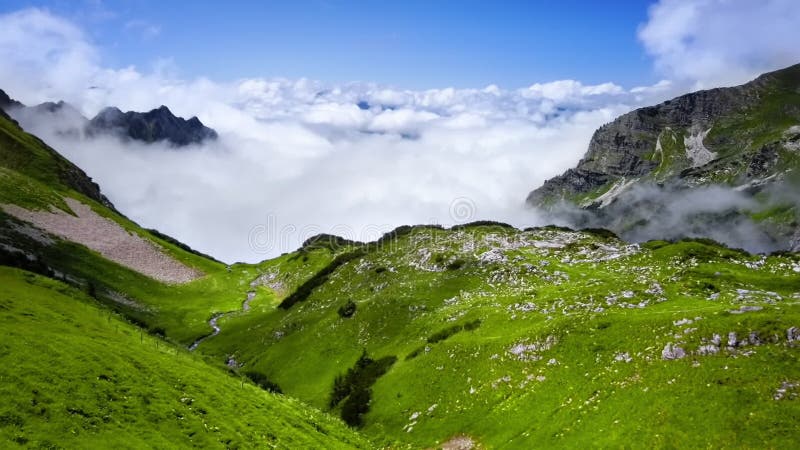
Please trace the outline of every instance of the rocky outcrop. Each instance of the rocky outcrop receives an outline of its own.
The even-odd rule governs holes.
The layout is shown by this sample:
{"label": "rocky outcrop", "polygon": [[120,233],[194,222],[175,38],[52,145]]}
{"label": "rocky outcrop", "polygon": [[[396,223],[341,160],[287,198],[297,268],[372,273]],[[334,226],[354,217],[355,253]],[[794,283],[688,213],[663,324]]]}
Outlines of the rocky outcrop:
{"label": "rocky outcrop", "polygon": [[[681,96],[654,106],[637,109],[620,117],[596,130],[589,144],[587,152],[574,169],[570,169],[562,175],[547,180],[544,185],[529,194],[527,201],[530,205],[539,206],[560,199],[592,191],[620,177],[640,177],[648,175],[658,167],[659,161],[653,157],[660,133],[666,129],[681,130],[695,130],[695,134],[686,135],[687,140],[697,139],[698,135],[704,136],[710,128],[721,118],[744,115],[750,109],[760,104],[763,92],[783,77],[782,72],[764,75],[749,83],[741,86],[700,91]],[[800,74],[800,64],[783,70]]]}
{"label": "rocky outcrop", "polygon": [[[40,173],[41,168],[29,163],[39,156],[43,157],[46,162],[44,166],[53,171],[64,186],[74,190],[104,205],[113,210],[114,206],[101,192],[99,186],[81,169],[66,159],[36,136],[27,133],[20,127],[18,122],[8,114],[8,111],[17,111],[25,107],[22,103],[9,98],[7,94],[0,89],[0,118],[9,122],[13,129],[8,129],[12,134],[0,136],[0,147],[10,153],[15,153],[23,158],[9,158],[6,162],[8,167],[38,179],[42,177],[46,179],[51,174],[45,173]],[[10,136],[17,133],[26,134],[31,144],[26,146]],[[33,150],[42,154],[35,154],[25,155]]]}
{"label": "rocky outcrop", "polygon": [[175,116],[165,105],[145,113],[129,111],[124,113],[116,107],[105,108],[92,119],[90,120],[86,129],[88,136],[106,133],[116,134],[122,137],[147,142],[167,141],[175,146],[182,146],[201,143],[207,140],[217,139],[217,134],[214,130],[203,125],[197,117],[193,117],[188,120]]}

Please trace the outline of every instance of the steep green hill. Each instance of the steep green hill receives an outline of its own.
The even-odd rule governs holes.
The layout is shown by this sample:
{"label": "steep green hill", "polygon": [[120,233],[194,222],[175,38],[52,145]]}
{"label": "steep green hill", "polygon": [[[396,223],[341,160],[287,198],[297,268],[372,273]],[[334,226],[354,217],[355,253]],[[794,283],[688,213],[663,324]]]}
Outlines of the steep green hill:
{"label": "steep green hill", "polygon": [[[254,267],[240,265],[229,268],[158,232],[145,230],[118,213],[86,174],[34,136],[26,133],[0,110],[0,266],[14,266],[49,277],[45,278],[26,271],[0,267],[0,384],[3,400],[0,410],[0,447],[21,446],[40,448],[180,447],[243,448],[366,448],[372,446],[337,420],[287,397],[267,393],[242,376],[189,353],[184,347],[209,331],[207,319],[217,312],[239,309],[251,288],[249,282],[259,274]],[[151,270],[150,264],[188,279],[169,281],[175,274]]]}
{"label": "steep green hill", "polygon": [[23,447],[40,448],[166,448],[185,447],[212,448],[368,448],[369,444],[340,422],[289,398],[268,393],[183,350],[145,333],[101,307],[84,293],[62,283],[18,270],[0,267],[0,397],[0,446],[7,448]]}

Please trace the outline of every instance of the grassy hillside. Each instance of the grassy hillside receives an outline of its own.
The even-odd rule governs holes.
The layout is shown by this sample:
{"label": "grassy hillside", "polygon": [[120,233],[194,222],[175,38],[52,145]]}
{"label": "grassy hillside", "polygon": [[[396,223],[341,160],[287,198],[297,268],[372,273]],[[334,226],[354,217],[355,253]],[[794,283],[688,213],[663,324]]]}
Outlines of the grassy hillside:
{"label": "grassy hillside", "polygon": [[0,385],[0,446],[11,449],[20,446],[39,448],[130,448],[154,447],[247,448],[367,448],[368,444],[338,421],[286,397],[270,394],[159,339],[152,337],[96,304],[92,298],[65,284],[15,269],[0,268],[0,377],[3,381]]}
{"label": "grassy hillside", "polygon": [[[629,246],[605,234],[543,229],[522,232],[504,227],[470,227],[455,231],[425,228],[361,250],[360,255],[340,266],[304,298],[287,309],[265,307],[222,321],[222,332],[199,348],[222,362],[232,355],[243,370],[260,373],[289,394],[348,418],[379,442],[430,447],[464,435],[490,448],[617,445],[624,442],[649,442],[655,446],[791,446],[798,438],[794,427],[800,417],[798,343],[788,341],[787,330],[800,325],[800,263],[797,256],[753,256],[705,242],[654,242],[643,247]],[[776,401],[781,388],[787,393]]]}
{"label": "grassy hillside", "polygon": [[47,232],[0,209],[0,265],[20,267],[48,277],[0,266],[0,348],[3,403],[0,407],[0,439],[3,447],[15,445],[46,448],[172,447],[253,448],[341,448],[368,447],[368,443],[337,420],[287,397],[271,395],[243,377],[186,351],[184,347],[210,332],[208,318],[221,312],[240,310],[250,291],[258,295],[254,305],[272,295],[272,290],[249,284],[261,274],[254,266],[238,265],[229,268],[157,232],[144,229],[118,213],[84,172],[0,112],[0,203],[34,211],[62,211],[75,216],[66,199],[76,200],[129,234],[149,241],[161,252],[202,274],[199,278],[185,284],[166,284],[111,261],[94,250]]}

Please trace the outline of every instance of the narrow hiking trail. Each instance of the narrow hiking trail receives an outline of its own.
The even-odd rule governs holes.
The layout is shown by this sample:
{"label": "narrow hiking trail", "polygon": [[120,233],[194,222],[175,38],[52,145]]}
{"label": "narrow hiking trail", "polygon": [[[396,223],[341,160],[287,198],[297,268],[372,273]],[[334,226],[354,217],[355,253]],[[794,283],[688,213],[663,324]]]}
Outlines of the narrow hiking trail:
{"label": "narrow hiking trail", "polygon": [[222,331],[218,323],[221,318],[232,315],[242,313],[247,313],[250,309],[250,304],[256,295],[256,291],[248,291],[246,298],[243,302],[241,309],[222,313],[215,313],[208,322],[209,326],[212,328],[212,332],[194,341],[188,348],[189,351],[193,351],[204,341],[217,335]]}

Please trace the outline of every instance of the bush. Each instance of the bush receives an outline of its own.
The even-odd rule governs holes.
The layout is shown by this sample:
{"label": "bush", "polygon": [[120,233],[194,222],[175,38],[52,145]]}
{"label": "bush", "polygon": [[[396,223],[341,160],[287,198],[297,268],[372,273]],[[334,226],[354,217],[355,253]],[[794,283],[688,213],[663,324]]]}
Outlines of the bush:
{"label": "bush", "polygon": [[274,393],[282,394],[282,391],[278,385],[267,378],[267,376],[259,372],[253,371],[248,371],[242,374],[251,381],[262,389]]}
{"label": "bush", "polygon": [[619,239],[619,237],[613,232],[607,229],[601,228],[585,228],[580,230],[580,231],[591,234],[598,237],[605,239]]}
{"label": "bush", "polygon": [[279,307],[286,310],[290,308],[295,304],[304,301],[310,296],[314,289],[321,285],[327,280],[328,276],[341,266],[348,262],[365,255],[366,253],[364,249],[359,248],[351,252],[339,255],[324,268],[301,285],[291,294],[280,303]]}
{"label": "bush", "polygon": [[499,228],[503,228],[512,230],[516,230],[515,226],[505,223],[496,221],[486,220],[480,220],[467,223],[454,225],[450,229],[455,231],[458,230],[464,230],[470,228],[482,227]]}
{"label": "bush", "polygon": [[425,350],[426,346],[424,345],[415,349],[406,356],[405,360],[407,361],[417,357],[418,356]]}
{"label": "bush", "polygon": [[350,426],[359,427],[363,425],[363,415],[368,411],[371,398],[371,387],[382,375],[386,373],[397,360],[396,356],[387,356],[378,360],[374,360],[364,351],[353,367],[349,369],[344,375],[340,375],[335,378],[329,407],[334,408],[344,401],[341,412],[342,419]]}
{"label": "bush", "polygon": [[481,319],[476,319],[474,320],[466,323],[463,327],[465,331],[472,331],[480,327],[481,323]]}
{"label": "bush", "polygon": [[346,399],[342,407],[341,416],[345,423],[353,427],[361,427],[363,424],[363,417],[369,410],[369,404],[371,400],[371,389],[367,388],[363,388],[355,391]]}
{"label": "bush", "polygon": [[340,317],[345,318],[349,318],[353,316],[356,311],[356,304],[352,300],[348,300],[346,304],[340,307],[337,312]]}
{"label": "bush", "polygon": [[454,325],[439,331],[428,337],[427,340],[428,343],[433,344],[445,340],[455,334],[459,332],[463,329],[463,325]]}

